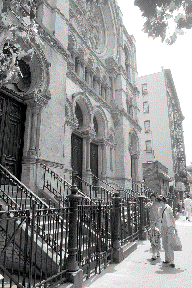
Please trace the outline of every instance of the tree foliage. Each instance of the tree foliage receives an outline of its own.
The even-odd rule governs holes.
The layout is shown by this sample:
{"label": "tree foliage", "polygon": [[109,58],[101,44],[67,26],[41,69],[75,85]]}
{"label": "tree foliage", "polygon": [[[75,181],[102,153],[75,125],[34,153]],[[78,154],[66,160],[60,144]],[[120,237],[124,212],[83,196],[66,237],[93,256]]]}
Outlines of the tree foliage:
{"label": "tree foliage", "polygon": [[162,41],[170,45],[176,41],[178,35],[182,35],[186,29],[192,29],[192,0],[135,0],[134,4],[140,8],[142,15],[146,20],[144,24],[143,31],[148,34],[149,37],[156,38],[160,37]]}

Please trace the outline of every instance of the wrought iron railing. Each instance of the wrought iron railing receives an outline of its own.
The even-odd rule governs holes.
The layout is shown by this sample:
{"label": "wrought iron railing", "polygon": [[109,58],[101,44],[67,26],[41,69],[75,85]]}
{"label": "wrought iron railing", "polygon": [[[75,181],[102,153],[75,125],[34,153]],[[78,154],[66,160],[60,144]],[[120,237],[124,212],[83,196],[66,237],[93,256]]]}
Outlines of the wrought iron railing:
{"label": "wrought iron railing", "polygon": [[[64,224],[68,222],[68,208],[62,208],[58,209],[54,208],[46,209],[36,209],[35,203],[32,210],[20,210],[0,211],[0,218],[0,268],[1,272],[4,277],[2,281],[2,288],[8,288],[15,284],[20,288],[27,287],[47,287],[65,276],[64,263],[66,264],[68,236],[68,230],[63,230]],[[51,235],[54,240],[56,252],[54,254],[47,241],[45,241],[45,235]],[[52,217],[53,213],[56,217]]]}
{"label": "wrought iron railing", "polygon": [[[19,181],[0,164],[1,198],[7,205],[9,211],[0,213],[0,227],[1,231],[0,236],[4,238],[0,243],[0,265],[0,269],[3,273],[4,277],[3,287],[10,288],[13,283],[22,288],[26,286],[30,281],[32,287],[48,287],[61,280],[65,275],[67,268],[67,259],[71,250],[74,258],[74,251],[77,251],[76,259],[79,267],[83,269],[85,277],[88,278],[92,272],[98,273],[109,264],[112,258],[113,241],[119,241],[122,246],[128,242],[138,239],[141,231],[141,224],[145,226],[148,225],[148,215],[142,211],[141,198],[143,202],[146,197],[137,197],[137,193],[128,194],[124,197],[120,197],[118,192],[107,191],[104,197],[100,196],[99,200],[94,202],[93,199],[73,187],[66,187],[73,193],[67,196],[68,201],[65,201],[65,207],[57,208],[50,207]],[[59,182],[54,186],[55,191],[61,191],[59,187],[60,183],[63,184],[64,179],[58,176],[54,171],[44,166],[46,177],[49,175],[49,182],[52,178]],[[74,200],[77,193],[79,198],[77,213],[72,222],[69,221],[73,211]],[[77,245],[69,249],[69,243],[72,243],[71,237],[77,241]],[[78,232],[74,235],[74,230],[70,230],[75,223]],[[88,201],[81,201],[86,196]]]}
{"label": "wrought iron railing", "polygon": [[81,178],[77,175],[73,177],[79,181],[77,182],[81,183],[81,186],[85,185],[85,187],[88,187],[88,191],[90,199],[94,199],[94,201],[100,201],[100,200],[106,203],[112,202],[112,198],[114,195],[113,191],[111,191],[100,185],[96,185],[96,186],[89,183],[85,180]]}
{"label": "wrought iron railing", "polygon": [[[60,205],[64,206],[65,204],[66,198],[70,193],[72,185],[67,180],[60,176],[54,171],[49,167],[42,163],[40,163],[40,165],[43,169],[43,189],[45,189],[46,188],[55,198],[60,204]],[[83,199],[89,202],[94,201],[94,199],[93,199],[78,189],[78,194],[82,196],[82,200]]]}
{"label": "wrought iron railing", "polygon": [[[37,207],[37,209],[43,209],[48,211],[51,207],[28,188],[13,175],[5,168],[0,164],[0,190],[1,192],[0,197],[5,203],[9,209],[17,209],[18,211],[26,209],[32,210],[34,203]],[[46,242],[53,254],[59,249],[60,254],[60,248],[57,248],[58,242],[55,246],[55,240],[53,235],[49,235],[44,233],[43,227],[36,222],[34,226],[35,228],[35,232],[40,235],[42,241]],[[54,222],[56,216],[53,214],[49,216]]]}
{"label": "wrought iron railing", "polygon": [[[101,185],[100,183],[104,184],[107,188],[105,189],[110,190],[114,193],[119,191],[120,189],[120,191],[129,192],[129,191],[125,189],[125,188],[121,186],[116,183],[108,183],[108,182],[101,179],[92,173],[92,177],[94,181],[95,179],[97,183],[98,182]],[[115,186],[119,188],[117,188],[113,187]]]}
{"label": "wrought iron railing", "polygon": [[121,192],[122,197],[131,198],[137,197],[141,195],[143,195],[147,196],[147,194],[148,190],[145,190],[143,183],[134,181],[131,180],[131,184],[132,188],[126,188],[122,186],[115,182],[114,183],[110,181],[110,183],[99,178],[92,173],[92,176],[94,180],[95,178],[97,182],[100,183],[104,184],[107,189],[115,193],[117,192]]}
{"label": "wrought iron railing", "polygon": [[138,199],[134,200],[136,201],[125,200],[125,198],[122,202],[121,211],[121,241],[122,245],[126,244],[128,242],[133,241],[139,237],[139,215],[140,213]]}
{"label": "wrought iron railing", "polygon": [[[134,199],[124,198],[121,202],[121,226],[120,224],[121,230],[121,245],[125,245],[127,243],[131,241],[134,241],[139,238],[139,234],[141,231],[141,225],[143,226],[142,229],[146,229],[149,225],[149,216],[148,211],[145,207],[145,205],[148,200],[144,195],[141,195],[142,199],[139,197],[135,197]],[[142,205],[142,211],[141,208],[141,203]],[[141,217],[142,219],[142,224],[141,221]]]}
{"label": "wrought iron railing", "polygon": [[[73,255],[77,250],[76,258],[78,263],[78,267],[82,268],[86,278],[88,278],[92,272],[98,273],[110,263],[112,259],[112,249],[114,239],[118,240],[122,246],[128,242],[138,239],[141,225],[141,202],[137,197],[134,201],[118,198],[119,206],[116,205],[113,197],[113,202],[105,203],[101,201],[87,203],[79,201],[77,208],[77,216],[70,223],[70,215],[72,215],[74,202],[73,197],[76,197],[73,190],[73,194],[69,196],[70,202],[65,203],[70,206],[59,208],[47,208],[39,209],[37,205],[33,203],[32,208],[27,210],[19,207],[19,210],[2,211],[0,214],[0,268],[4,277],[3,287],[10,288],[13,283],[22,288],[26,287],[30,281],[31,287],[48,287],[61,280],[61,278],[65,279],[65,275],[67,268],[67,259],[70,251]],[[72,242],[70,234],[76,242],[77,240],[77,247],[70,250],[69,245]],[[76,225],[77,229],[77,235],[74,231],[72,225]],[[115,222],[118,218],[121,222]],[[144,226],[148,223],[144,220]],[[112,231],[112,222],[113,224],[113,234]]]}
{"label": "wrought iron railing", "polygon": [[[66,198],[69,194],[72,186],[67,180],[60,176],[54,171],[49,167],[42,163],[40,165],[43,169],[43,189],[45,189],[46,188],[49,192],[53,194],[55,198],[59,201],[61,205],[64,205]],[[80,185],[82,187],[88,187],[87,192],[85,193],[79,189],[78,190],[78,194],[82,196],[82,200],[83,199],[89,202],[95,202],[99,200],[101,200],[105,202],[110,202],[113,196],[113,192],[107,189],[102,186],[95,186],[89,183],[85,180],[74,174],[73,179],[75,185],[77,181]]]}
{"label": "wrought iron railing", "polygon": [[107,264],[111,261],[112,246],[111,235],[111,214],[112,204],[102,204],[101,201],[94,204],[88,205],[83,205],[79,206],[78,215],[78,252],[77,254],[79,266],[83,269],[86,279],[90,277],[91,272],[100,273],[102,268],[106,268]]}
{"label": "wrought iron railing", "polygon": [[2,191],[8,195],[16,202],[18,206],[22,207],[24,206],[25,208],[32,209],[32,204],[35,203],[40,206],[38,207],[41,208],[49,208],[49,205],[40,198],[27,187],[21,182],[12,174],[4,167],[0,164],[0,187],[1,191]]}

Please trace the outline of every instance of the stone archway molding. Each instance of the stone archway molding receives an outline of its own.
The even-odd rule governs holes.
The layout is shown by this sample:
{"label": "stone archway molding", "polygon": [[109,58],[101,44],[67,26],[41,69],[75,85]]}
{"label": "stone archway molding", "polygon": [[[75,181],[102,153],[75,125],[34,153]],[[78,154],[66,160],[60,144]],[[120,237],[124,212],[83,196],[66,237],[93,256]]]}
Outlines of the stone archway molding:
{"label": "stone archway molding", "polygon": [[[50,98],[50,92],[48,89],[50,80],[49,71],[50,64],[47,60],[42,49],[41,44],[36,41],[36,37],[32,34],[27,31],[25,27],[17,26],[13,24],[8,27],[3,27],[0,31],[0,60],[1,64],[0,71],[0,87],[9,85],[13,83],[16,83],[17,79],[21,73],[17,63],[18,60],[23,60],[29,65],[31,74],[31,80],[30,87],[24,91],[18,92],[17,90],[17,94],[22,97],[24,103],[30,101],[40,104],[42,106],[47,104]],[[9,49],[9,54],[4,53],[5,48]]]}

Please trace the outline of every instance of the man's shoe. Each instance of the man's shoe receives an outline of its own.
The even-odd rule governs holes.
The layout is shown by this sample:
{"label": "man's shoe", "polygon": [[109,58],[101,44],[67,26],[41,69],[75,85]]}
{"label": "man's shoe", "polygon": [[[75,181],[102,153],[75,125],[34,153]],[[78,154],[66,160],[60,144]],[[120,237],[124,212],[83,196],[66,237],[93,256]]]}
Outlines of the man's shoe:
{"label": "man's shoe", "polygon": [[154,261],[157,259],[156,257],[152,257],[151,260]]}
{"label": "man's shoe", "polygon": [[170,266],[170,267],[175,268],[175,264],[171,263]]}
{"label": "man's shoe", "polygon": [[163,261],[163,264],[169,264],[169,261],[165,260],[167,261]]}

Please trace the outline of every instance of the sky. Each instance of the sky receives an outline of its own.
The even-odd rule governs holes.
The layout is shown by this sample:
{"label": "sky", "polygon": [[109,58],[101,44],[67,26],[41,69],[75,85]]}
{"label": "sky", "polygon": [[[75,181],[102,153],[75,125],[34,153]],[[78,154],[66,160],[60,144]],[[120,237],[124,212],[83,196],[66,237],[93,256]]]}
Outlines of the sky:
{"label": "sky", "polygon": [[185,118],[183,122],[184,140],[185,144],[186,164],[189,165],[192,161],[192,88],[192,36],[192,29],[187,31],[184,35],[180,35],[174,44],[172,46],[162,43],[160,39],[150,39],[146,33],[142,32],[143,24],[145,21],[141,14],[139,8],[134,6],[134,0],[117,0],[118,5],[120,8],[123,15],[123,22],[129,34],[134,36],[136,43],[136,52],[138,77],[159,72],[163,69],[162,68],[171,70],[172,75],[177,93],[180,102],[182,113]]}

